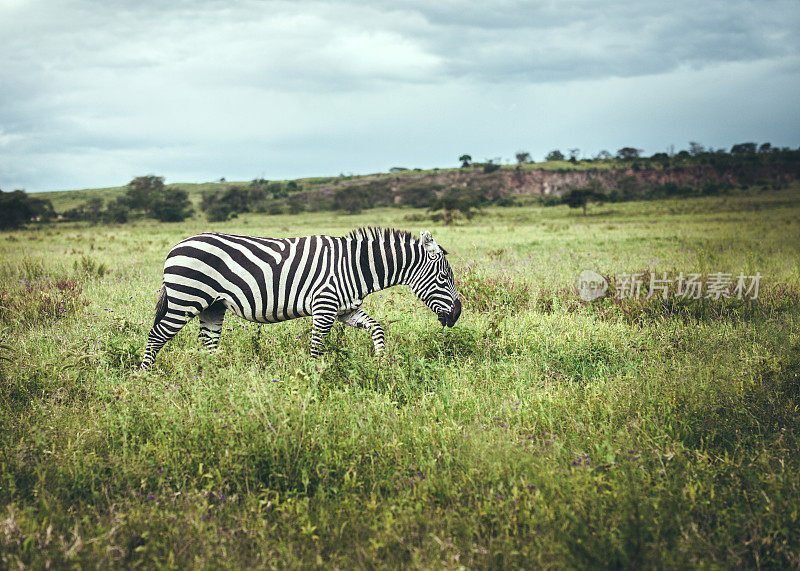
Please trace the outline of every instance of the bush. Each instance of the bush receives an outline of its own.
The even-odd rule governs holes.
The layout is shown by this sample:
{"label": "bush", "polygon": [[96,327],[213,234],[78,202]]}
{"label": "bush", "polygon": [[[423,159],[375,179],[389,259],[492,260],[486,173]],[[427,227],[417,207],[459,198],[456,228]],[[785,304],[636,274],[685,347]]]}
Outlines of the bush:
{"label": "bush", "polygon": [[130,206],[125,197],[117,197],[115,200],[111,201],[107,204],[106,209],[102,214],[102,218],[105,222],[122,224],[128,221],[130,214]]}
{"label": "bush", "polygon": [[498,311],[515,313],[528,306],[530,299],[530,290],[527,283],[515,279],[510,276],[490,276],[479,270],[477,264],[471,263],[458,272],[457,282],[463,305],[473,311]]}
{"label": "bush", "polygon": [[298,214],[304,211],[306,206],[305,199],[301,194],[294,194],[289,197],[287,201],[288,209],[290,214]]}
{"label": "bush", "polygon": [[479,344],[479,337],[475,330],[462,326],[428,331],[421,337],[421,352],[426,358],[433,359],[441,357],[449,359],[466,357],[477,352]]}
{"label": "bush", "polygon": [[278,215],[283,214],[284,210],[283,206],[280,202],[272,200],[268,205],[266,209],[266,212],[271,215]]}
{"label": "bush", "polygon": [[398,193],[403,204],[416,208],[426,208],[430,206],[436,198],[436,193],[442,190],[441,185],[419,183],[417,184],[409,185],[401,188]]}
{"label": "bush", "polygon": [[560,196],[554,195],[546,195],[538,198],[541,205],[545,207],[549,207],[558,206],[564,204]]}
{"label": "bush", "polygon": [[483,172],[487,174],[492,173],[500,169],[500,165],[495,163],[491,160],[489,161],[483,165]]}
{"label": "bush", "polygon": [[111,273],[110,269],[103,263],[98,262],[88,256],[82,256],[80,261],[76,260],[73,264],[73,270],[76,275],[91,278],[101,278],[110,273]]}
{"label": "bush", "polygon": [[25,328],[46,322],[71,316],[79,312],[84,306],[88,305],[88,301],[81,299],[82,289],[78,282],[75,278],[58,278],[46,277],[30,281],[22,280],[15,283],[7,282],[0,284],[0,322],[16,327],[21,327]]}
{"label": "bush", "polygon": [[308,197],[307,209],[311,212],[328,211],[335,210],[335,204],[334,197],[330,195],[324,194],[321,192],[312,192]]}
{"label": "bush", "polygon": [[240,213],[251,212],[251,203],[267,201],[267,195],[263,186],[252,185],[249,189],[239,186],[233,186],[220,190],[203,194],[200,207],[210,222],[217,222],[224,221],[236,216]]}
{"label": "bush", "polygon": [[363,208],[371,208],[373,205],[370,194],[364,186],[356,185],[350,185],[336,190],[333,197],[335,208],[338,210],[343,210],[350,214],[355,214],[360,213]]}
{"label": "bush", "polygon": [[388,183],[383,181],[374,181],[367,184],[355,185],[349,185],[336,190],[333,197],[334,205],[337,210],[343,210],[351,214],[357,213],[364,209],[393,204],[393,197],[391,189]]}
{"label": "bush", "polygon": [[452,223],[457,213],[467,219],[471,219],[475,214],[475,210],[480,208],[481,204],[485,202],[485,198],[478,189],[470,187],[465,188],[459,187],[451,187],[440,193],[431,203],[428,210],[434,213],[431,218],[435,221],[442,220],[446,226]]}

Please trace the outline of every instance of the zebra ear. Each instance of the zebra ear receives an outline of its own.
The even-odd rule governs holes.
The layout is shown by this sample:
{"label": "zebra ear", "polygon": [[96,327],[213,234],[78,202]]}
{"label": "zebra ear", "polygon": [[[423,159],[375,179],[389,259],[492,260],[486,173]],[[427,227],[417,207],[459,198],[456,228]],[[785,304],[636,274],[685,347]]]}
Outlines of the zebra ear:
{"label": "zebra ear", "polygon": [[424,249],[430,253],[438,253],[442,250],[440,248],[433,238],[431,233],[428,231],[420,231],[420,237],[421,243]]}

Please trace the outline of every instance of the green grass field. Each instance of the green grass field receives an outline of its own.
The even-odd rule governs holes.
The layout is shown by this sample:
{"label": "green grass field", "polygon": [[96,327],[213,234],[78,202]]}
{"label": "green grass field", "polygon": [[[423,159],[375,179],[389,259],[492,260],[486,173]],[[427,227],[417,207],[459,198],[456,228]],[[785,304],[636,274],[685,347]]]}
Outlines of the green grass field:
{"label": "green grass field", "polygon": [[[247,215],[215,225],[196,218],[176,225],[141,221],[118,227],[63,224],[0,234],[0,422],[0,567],[290,567],[363,568],[704,567],[797,568],[800,557],[800,185],[787,189],[707,198],[591,206],[586,218],[564,206],[491,209],[465,225],[445,228],[406,219],[423,211],[379,209],[352,216],[329,213],[275,216]],[[327,356],[315,362],[308,357],[310,319],[263,326],[228,317],[217,354],[201,350],[193,322],[160,352],[152,372],[136,373],[159,290],[163,259],[172,245],[195,232],[211,230],[277,237],[324,233],[343,234],[362,224],[430,230],[450,254],[465,308],[457,327],[443,332],[435,317],[406,287],[394,288],[369,297],[364,306],[387,330],[387,352],[375,358],[369,334],[334,327]],[[573,282],[585,268],[610,276],[637,272],[762,274],[758,300],[579,300]]]}

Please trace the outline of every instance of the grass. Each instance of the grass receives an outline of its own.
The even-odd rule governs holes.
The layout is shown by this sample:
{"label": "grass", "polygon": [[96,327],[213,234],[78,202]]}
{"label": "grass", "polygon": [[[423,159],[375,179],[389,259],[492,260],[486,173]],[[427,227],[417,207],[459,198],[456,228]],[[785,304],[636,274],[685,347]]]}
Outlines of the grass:
{"label": "grass", "polygon": [[[408,210],[382,209],[355,215],[244,216],[212,226],[197,218],[173,226],[149,221],[94,228],[67,224],[0,234],[0,505],[0,565],[106,567],[705,567],[800,567],[800,351],[800,223],[800,187],[781,191],[591,207],[587,218],[563,207],[490,209],[467,225],[433,229],[437,241],[449,250],[465,302],[458,326],[443,332],[434,316],[404,287],[370,296],[364,307],[386,326],[387,352],[374,358],[368,334],[335,327],[324,360],[308,358],[309,320],[262,326],[229,317],[216,355],[203,352],[192,323],[162,350],[151,373],[135,372],[154,312],[163,258],[174,242],[206,229],[261,235],[341,234],[363,224],[408,227]],[[609,276],[640,271],[763,274],[760,299],[662,303],[607,299],[584,305],[572,289],[583,268]]]}

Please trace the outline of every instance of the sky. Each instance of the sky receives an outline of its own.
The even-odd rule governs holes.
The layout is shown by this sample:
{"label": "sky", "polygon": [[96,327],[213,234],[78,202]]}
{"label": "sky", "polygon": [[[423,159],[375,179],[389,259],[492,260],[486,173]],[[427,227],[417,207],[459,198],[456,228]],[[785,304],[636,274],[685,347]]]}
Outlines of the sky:
{"label": "sky", "polygon": [[797,0],[589,1],[550,2],[445,0],[350,1],[194,0],[0,0],[0,189],[34,192],[124,185],[137,176],[155,173],[170,182],[299,178],[385,172],[392,167],[426,168],[458,166],[460,154],[512,163],[517,151],[529,152],[536,161],[552,150],[578,148],[584,158],[630,145],[648,154],[688,148],[690,140],[717,149],[748,141],[797,148],[800,143],[800,4]]}

